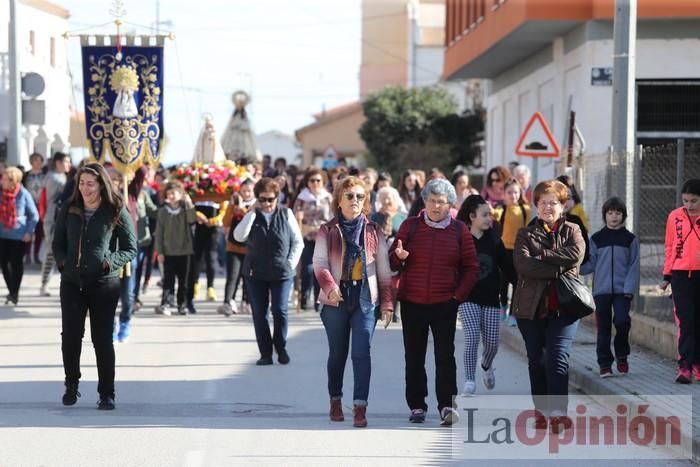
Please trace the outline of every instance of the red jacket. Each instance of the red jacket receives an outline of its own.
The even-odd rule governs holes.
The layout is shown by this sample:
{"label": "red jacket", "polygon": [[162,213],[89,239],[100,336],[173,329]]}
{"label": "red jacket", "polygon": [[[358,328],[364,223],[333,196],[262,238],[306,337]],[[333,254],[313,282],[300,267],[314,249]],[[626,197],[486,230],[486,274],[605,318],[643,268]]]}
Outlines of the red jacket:
{"label": "red jacket", "polygon": [[681,207],[674,210],[669,214],[666,226],[665,245],[665,259],[663,272],[665,280],[670,280],[672,270],[689,271],[695,271],[700,270],[700,232],[699,217],[694,224],[685,208]]}
{"label": "red jacket", "polygon": [[[471,234],[463,222],[453,220],[447,228],[443,229],[434,228],[427,225],[423,216],[409,218],[403,222],[389,252],[390,265],[393,270],[402,271],[397,299],[419,304],[431,304],[444,303],[455,297],[460,304],[466,301],[479,276],[479,268],[475,248]],[[402,241],[403,248],[410,253],[405,262],[401,262],[394,252],[398,240]],[[408,241],[408,237],[415,224],[415,230]],[[460,229],[461,233],[458,239],[456,227]]]}

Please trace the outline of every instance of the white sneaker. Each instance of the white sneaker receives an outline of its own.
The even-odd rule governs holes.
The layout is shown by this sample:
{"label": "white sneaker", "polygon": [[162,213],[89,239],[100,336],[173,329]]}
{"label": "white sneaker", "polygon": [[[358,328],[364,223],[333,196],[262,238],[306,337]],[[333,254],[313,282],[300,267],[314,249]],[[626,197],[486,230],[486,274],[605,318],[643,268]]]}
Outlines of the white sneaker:
{"label": "white sneaker", "polygon": [[450,426],[456,424],[459,420],[459,416],[457,410],[451,407],[444,407],[441,411],[440,415],[442,419],[440,425],[445,426]]}
{"label": "white sneaker", "polygon": [[230,305],[231,312],[232,314],[236,314],[239,312],[238,307],[235,301],[232,301]]}
{"label": "white sneaker", "polygon": [[39,296],[43,297],[47,297],[51,296],[51,293],[48,291],[47,286],[41,286],[39,293]]}
{"label": "white sneaker", "polygon": [[167,316],[171,316],[171,312],[170,307],[166,304],[164,305],[160,305],[155,307],[155,313],[157,314],[161,314]]}
{"label": "white sneaker", "polygon": [[490,391],[494,389],[496,381],[495,378],[495,369],[492,363],[491,367],[484,371],[483,379],[483,383],[486,389]]}
{"label": "white sneaker", "polygon": [[463,388],[462,395],[467,397],[471,397],[475,395],[476,385],[475,381],[466,381]]}

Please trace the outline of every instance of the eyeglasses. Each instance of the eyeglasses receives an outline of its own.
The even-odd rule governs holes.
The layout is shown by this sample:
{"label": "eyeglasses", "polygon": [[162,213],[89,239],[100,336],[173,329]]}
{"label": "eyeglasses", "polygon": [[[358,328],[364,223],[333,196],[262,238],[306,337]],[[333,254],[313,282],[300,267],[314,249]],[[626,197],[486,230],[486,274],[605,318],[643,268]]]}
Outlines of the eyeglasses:
{"label": "eyeglasses", "polygon": [[426,204],[431,204],[438,207],[441,207],[446,205],[449,204],[448,202],[444,200],[428,199],[426,202]]}
{"label": "eyeglasses", "polygon": [[258,200],[261,204],[266,203],[272,203],[278,198],[276,197],[259,197]]}
{"label": "eyeglasses", "polygon": [[549,207],[553,208],[558,206],[562,204],[558,201],[552,201],[548,202],[544,201],[542,201],[538,203],[538,207],[540,207],[544,208]]}
{"label": "eyeglasses", "polygon": [[352,193],[348,192],[350,193],[344,193],[344,198],[345,196],[346,200],[351,201],[354,199],[356,199],[361,202],[362,200],[363,202],[366,197],[367,196],[363,193]]}
{"label": "eyeglasses", "polygon": [[319,179],[313,178],[315,179],[309,179],[308,182],[311,183],[322,183],[322,179],[318,178]]}

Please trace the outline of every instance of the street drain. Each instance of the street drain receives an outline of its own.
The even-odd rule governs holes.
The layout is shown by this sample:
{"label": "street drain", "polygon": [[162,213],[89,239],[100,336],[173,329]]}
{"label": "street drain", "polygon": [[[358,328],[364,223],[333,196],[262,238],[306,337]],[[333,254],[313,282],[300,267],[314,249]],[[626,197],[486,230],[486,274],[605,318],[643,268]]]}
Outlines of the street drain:
{"label": "street drain", "polygon": [[233,408],[232,413],[237,414],[249,414],[259,412],[282,410],[286,409],[291,408],[291,406],[279,404],[271,404],[249,403],[235,403],[231,404]]}

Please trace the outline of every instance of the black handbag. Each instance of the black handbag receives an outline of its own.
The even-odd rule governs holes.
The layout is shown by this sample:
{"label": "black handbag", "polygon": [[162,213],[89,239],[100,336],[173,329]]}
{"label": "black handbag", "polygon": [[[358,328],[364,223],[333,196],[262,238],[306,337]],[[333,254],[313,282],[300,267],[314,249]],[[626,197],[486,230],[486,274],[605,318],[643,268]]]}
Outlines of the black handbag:
{"label": "black handbag", "polygon": [[557,279],[556,286],[557,296],[559,303],[560,315],[573,317],[579,319],[589,315],[595,311],[595,304],[592,293],[579,277],[566,275],[562,275]]}

